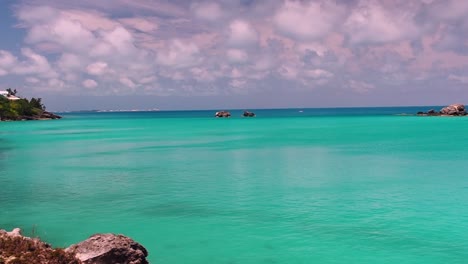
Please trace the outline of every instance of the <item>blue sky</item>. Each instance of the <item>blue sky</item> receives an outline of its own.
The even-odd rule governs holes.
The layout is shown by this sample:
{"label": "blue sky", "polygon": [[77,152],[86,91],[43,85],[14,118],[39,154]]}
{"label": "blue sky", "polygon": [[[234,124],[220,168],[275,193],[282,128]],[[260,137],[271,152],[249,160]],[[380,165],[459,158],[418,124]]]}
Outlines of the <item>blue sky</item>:
{"label": "blue sky", "polygon": [[192,109],[359,106],[440,105],[466,101],[468,88],[468,1],[450,0],[387,0],[287,1],[221,0],[217,1],[89,0],[2,0],[0,4],[0,89],[15,87],[25,97],[42,97],[50,110],[107,109]]}

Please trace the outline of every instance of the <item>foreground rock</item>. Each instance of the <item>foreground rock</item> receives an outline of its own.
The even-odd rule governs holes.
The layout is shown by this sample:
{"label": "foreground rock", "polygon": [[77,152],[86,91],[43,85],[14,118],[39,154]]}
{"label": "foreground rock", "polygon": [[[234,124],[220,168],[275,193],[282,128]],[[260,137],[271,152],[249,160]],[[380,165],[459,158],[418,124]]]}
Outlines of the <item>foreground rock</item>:
{"label": "foreground rock", "polygon": [[122,235],[108,234],[96,234],[84,241],[71,246],[66,249],[54,249],[48,244],[39,240],[38,238],[30,238],[21,235],[20,229],[14,229],[11,233],[4,230],[0,230],[0,263],[3,264],[96,264],[147,264],[147,251],[143,246],[131,239]]}
{"label": "foreground rock", "polygon": [[463,104],[452,104],[448,106],[443,108],[438,112],[432,109],[427,112],[418,112],[417,115],[426,116],[466,116],[467,114],[465,107]]}
{"label": "foreground rock", "polygon": [[129,238],[122,235],[106,234],[96,234],[82,242],[71,246],[66,249],[65,252],[73,252],[79,260],[86,264],[109,264],[113,263],[126,264],[146,264],[149,262],[145,259],[148,255],[147,251],[143,246]]}
{"label": "foreground rock", "polygon": [[0,230],[0,263],[5,264],[80,264],[81,262],[72,253],[66,252],[62,249],[54,249],[48,244],[43,242],[36,238],[30,238],[21,235],[21,230],[17,228],[10,232],[4,230]]}

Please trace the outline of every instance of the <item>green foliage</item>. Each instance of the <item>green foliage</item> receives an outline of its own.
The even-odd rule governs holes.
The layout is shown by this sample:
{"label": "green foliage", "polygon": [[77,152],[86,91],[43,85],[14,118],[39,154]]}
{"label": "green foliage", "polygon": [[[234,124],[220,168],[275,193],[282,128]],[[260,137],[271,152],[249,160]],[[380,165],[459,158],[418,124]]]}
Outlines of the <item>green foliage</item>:
{"label": "green foliage", "polygon": [[[42,98],[33,98],[30,100],[24,99],[14,100],[10,100],[3,96],[0,96],[0,120],[18,120],[23,119],[26,117],[31,117],[39,115],[45,111],[45,107],[42,102]],[[16,94],[16,89],[12,92],[10,88],[6,90],[11,94],[14,95]]]}
{"label": "green foliage", "polygon": [[12,90],[13,89],[10,88],[6,89],[6,90],[10,96],[11,95],[16,96],[17,92],[17,90],[16,89]]}
{"label": "green foliage", "polygon": [[34,108],[36,108],[40,109],[45,110],[45,106],[42,103],[42,99],[40,98],[31,98],[30,102],[29,100],[30,105]]}

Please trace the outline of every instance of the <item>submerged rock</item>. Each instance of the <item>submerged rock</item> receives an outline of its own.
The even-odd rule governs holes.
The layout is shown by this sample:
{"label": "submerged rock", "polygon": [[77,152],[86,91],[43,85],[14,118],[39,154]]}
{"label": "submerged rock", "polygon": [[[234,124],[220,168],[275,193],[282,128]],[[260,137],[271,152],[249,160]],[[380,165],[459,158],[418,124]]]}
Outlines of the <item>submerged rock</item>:
{"label": "submerged rock", "polygon": [[69,247],[64,251],[74,253],[77,259],[86,264],[146,264],[149,262],[145,259],[148,255],[147,250],[141,245],[133,240],[123,235],[107,234],[95,234],[84,241]]}

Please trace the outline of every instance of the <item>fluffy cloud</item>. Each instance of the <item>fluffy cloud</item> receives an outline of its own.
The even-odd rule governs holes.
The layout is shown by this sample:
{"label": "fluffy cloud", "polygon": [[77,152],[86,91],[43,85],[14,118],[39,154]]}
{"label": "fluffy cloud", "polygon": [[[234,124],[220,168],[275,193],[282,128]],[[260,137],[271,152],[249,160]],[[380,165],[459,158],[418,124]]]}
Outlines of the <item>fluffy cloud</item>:
{"label": "fluffy cloud", "polygon": [[414,23],[414,13],[408,12],[405,10],[390,10],[382,5],[380,1],[370,0],[361,0],[358,5],[347,19],[344,25],[345,30],[350,39],[351,43],[355,44],[368,43],[385,43],[398,41],[404,39],[414,39],[418,37],[418,31],[417,27]]}
{"label": "fluffy cloud", "polygon": [[141,18],[135,17],[137,18],[128,18],[118,19],[121,23],[129,28],[134,29],[141,32],[150,33],[156,31],[159,27],[157,23],[151,19],[149,18]]}
{"label": "fluffy cloud", "polygon": [[226,54],[229,61],[233,63],[243,63],[247,61],[248,57],[247,52],[243,51],[245,50],[235,49],[229,49],[228,51],[227,49],[227,54]]}
{"label": "fluffy cloud", "polygon": [[97,75],[97,76],[105,74],[107,71],[108,73],[108,65],[106,62],[102,62],[101,61],[90,64],[86,67],[87,73],[91,75]]}
{"label": "fluffy cloud", "polygon": [[199,50],[197,46],[193,43],[187,43],[180,40],[176,39],[168,43],[165,50],[161,50],[157,55],[157,62],[162,65],[177,68],[184,68],[196,65],[201,62],[201,58],[199,55]]}
{"label": "fluffy cloud", "polygon": [[345,12],[344,7],[336,4],[335,1],[313,1],[309,2],[289,1],[290,0],[284,2],[284,4],[274,16],[274,23],[280,33],[295,39],[305,40],[318,39],[323,37],[332,32],[342,18]]}
{"label": "fluffy cloud", "polygon": [[250,23],[246,21],[242,20],[235,20],[230,23],[229,28],[229,35],[228,42],[230,46],[235,47],[247,47],[256,44],[258,37],[257,33]]}
{"label": "fluffy cloud", "polygon": [[196,17],[200,19],[210,21],[214,21],[218,20],[223,16],[223,12],[219,4],[215,2],[204,2],[200,3],[196,3],[192,4],[191,8],[195,16]]}
{"label": "fluffy cloud", "polygon": [[87,79],[83,81],[82,84],[85,87],[90,89],[93,88],[97,87],[98,85],[96,81],[91,79]]}
{"label": "fluffy cloud", "polygon": [[468,76],[463,76],[452,74],[450,74],[448,78],[450,80],[451,80],[464,84],[468,84]]}
{"label": "fluffy cloud", "polygon": [[348,83],[348,87],[353,91],[360,94],[364,94],[367,93],[372,90],[376,87],[372,84],[366,82],[355,80],[350,80]]}
{"label": "fluffy cloud", "polygon": [[333,75],[331,72],[321,69],[316,69],[312,70],[306,71],[307,76],[308,76],[314,79],[326,78],[330,78],[334,76]]}
{"label": "fluffy cloud", "polygon": [[6,69],[10,68],[16,64],[17,60],[10,52],[4,50],[0,50],[0,68]]}
{"label": "fluffy cloud", "polygon": [[[162,94],[166,95],[209,94],[228,94],[255,91],[266,84],[273,89],[303,89],[320,85],[337,90],[344,89],[364,95],[376,94],[382,89],[376,89],[392,83],[401,85],[438,78],[442,83],[465,83],[466,79],[460,73],[468,70],[468,38],[464,32],[468,32],[467,4],[463,1],[449,0],[390,1],[382,0],[327,1],[323,0],[299,1],[195,1],[191,3],[137,0],[117,0],[111,6],[106,1],[21,0],[14,8],[18,27],[25,31],[25,38],[17,52],[13,47],[0,51],[0,76],[12,76],[36,89],[51,90],[74,94],[83,90],[91,94]],[[439,74],[442,68],[445,75]]]}

